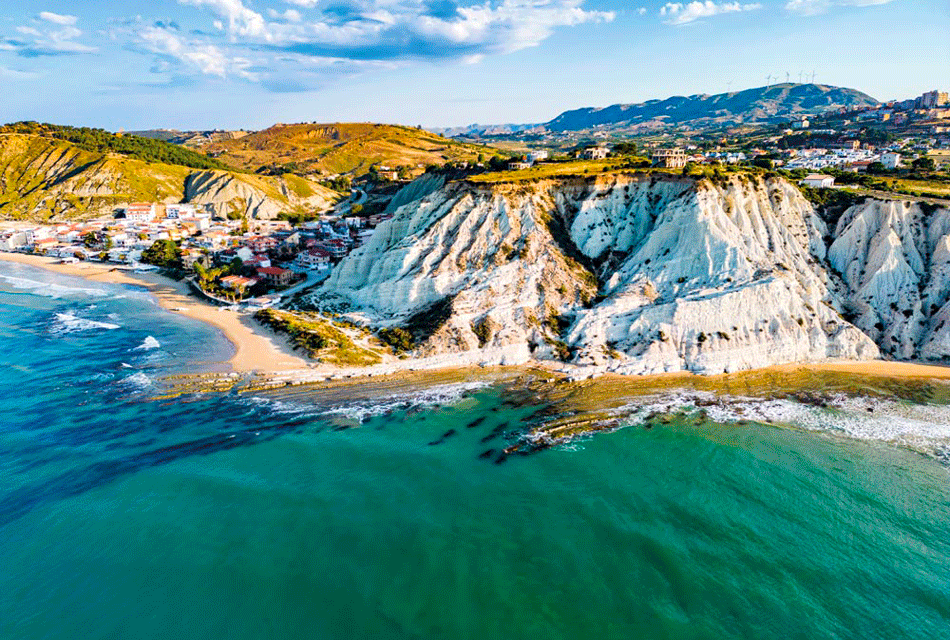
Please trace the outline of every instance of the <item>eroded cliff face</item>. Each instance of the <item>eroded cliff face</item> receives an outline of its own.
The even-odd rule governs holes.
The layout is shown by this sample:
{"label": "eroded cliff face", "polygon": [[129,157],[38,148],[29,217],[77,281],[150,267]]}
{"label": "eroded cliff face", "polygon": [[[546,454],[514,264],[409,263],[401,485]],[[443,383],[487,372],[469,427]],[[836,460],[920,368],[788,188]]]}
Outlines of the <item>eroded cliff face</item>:
{"label": "eroded cliff face", "polygon": [[318,306],[344,301],[365,321],[376,326],[412,325],[429,316],[435,329],[418,335],[417,356],[484,350],[485,362],[509,362],[538,358],[563,359],[601,372],[646,373],[687,370],[703,373],[727,372],[781,363],[879,357],[876,343],[841,316],[843,286],[825,269],[827,227],[796,187],[782,180],[736,176],[719,184],[667,177],[617,175],[588,180],[552,180],[525,185],[477,185],[456,182],[398,209],[394,219],[380,226],[370,242],[342,262],[313,301]]}
{"label": "eroded cliff face", "polygon": [[60,220],[108,215],[117,207],[139,201],[173,203],[187,201],[202,204],[214,204],[221,214],[233,213],[254,218],[272,218],[282,211],[305,209],[311,211],[329,208],[338,196],[314,182],[298,177],[293,189],[289,188],[284,177],[269,177],[222,171],[201,171],[181,166],[146,162],[128,157],[89,152],[68,143],[30,135],[4,134],[0,136],[0,217],[39,220]]}
{"label": "eroded cliff face", "polygon": [[877,342],[885,354],[900,359],[938,360],[950,357],[950,213],[948,209],[908,202],[869,200],[846,211],[837,223],[828,258],[831,268],[839,273],[846,286],[847,314],[858,327]]}

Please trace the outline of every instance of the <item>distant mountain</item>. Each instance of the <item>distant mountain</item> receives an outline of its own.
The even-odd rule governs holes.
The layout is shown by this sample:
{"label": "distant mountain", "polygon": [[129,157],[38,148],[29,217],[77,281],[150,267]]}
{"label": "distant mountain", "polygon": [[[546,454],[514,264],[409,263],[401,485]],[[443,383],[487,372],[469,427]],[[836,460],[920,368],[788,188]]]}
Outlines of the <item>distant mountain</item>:
{"label": "distant mountain", "polygon": [[493,155],[494,150],[458,142],[424,130],[402,126],[364,123],[305,124],[279,124],[262,131],[254,132],[240,137],[201,144],[195,148],[233,166],[255,171],[262,167],[289,168],[295,172],[329,174],[361,173],[378,164],[394,167],[405,166],[416,167],[453,161],[475,161],[480,154]]}
{"label": "distant mountain", "polygon": [[813,115],[832,110],[878,105],[877,100],[857,90],[824,85],[786,83],[715,95],[699,94],[687,97],[679,96],[633,104],[618,104],[603,108],[583,108],[565,112],[547,123],[534,125],[477,125],[442,130],[446,135],[467,137],[502,136],[546,131],[557,133],[590,130],[596,128],[610,130],[650,130],[672,125],[690,125],[700,129],[725,124],[759,124],[773,122],[794,116]]}
{"label": "distant mountain", "polygon": [[667,124],[691,124],[698,126],[726,123],[763,123],[800,115],[812,115],[831,110],[878,105],[877,100],[858,90],[813,84],[779,84],[742,91],[713,95],[700,94],[687,97],[676,96],[663,100],[653,100],[637,104],[619,104],[603,108],[586,108],[565,112],[546,124],[549,131],[572,131],[603,127],[633,126],[653,121],[660,121]]}

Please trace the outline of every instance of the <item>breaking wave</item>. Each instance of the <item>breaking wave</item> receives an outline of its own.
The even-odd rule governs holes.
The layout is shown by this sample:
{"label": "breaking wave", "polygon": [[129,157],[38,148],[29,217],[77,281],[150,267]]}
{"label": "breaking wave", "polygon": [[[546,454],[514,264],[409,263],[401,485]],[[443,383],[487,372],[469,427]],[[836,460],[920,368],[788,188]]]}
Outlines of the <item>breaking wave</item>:
{"label": "breaking wave", "polygon": [[160,348],[161,346],[160,342],[152,336],[147,336],[141,345],[140,345],[132,350],[137,351],[148,351]]}
{"label": "breaking wave", "polygon": [[78,296],[104,298],[121,298],[122,296],[102,288],[70,286],[4,274],[0,274],[0,279],[10,284],[13,288],[29,292],[29,293],[57,299],[70,296]]}
{"label": "breaking wave", "polygon": [[81,318],[71,313],[56,313],[55,320],[50,330],[54,335],[64,335],[79,332],[95,330],[112,330],[119,329],[121,325]]}

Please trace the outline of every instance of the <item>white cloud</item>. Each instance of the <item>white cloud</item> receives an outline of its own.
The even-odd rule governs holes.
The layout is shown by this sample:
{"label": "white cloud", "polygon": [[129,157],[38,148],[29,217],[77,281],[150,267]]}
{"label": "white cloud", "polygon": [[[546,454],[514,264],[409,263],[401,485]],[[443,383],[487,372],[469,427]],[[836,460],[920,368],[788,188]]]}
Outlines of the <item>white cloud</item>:
{"label": "white cloud", "polygon": [[[233,42],[248,45],[267,45],[275,49],[316,56],[377,60],[428,58],[470,59],[492,53],[507,53],[537,45],[552,35],[555,29],[585,23],[611,21],[614,17],[614,12],[590,11],[583,9],[584,0],[485,0],[481,5],[461,6],[451,1],[434,3],[427,0],[353,0],[329,6],[313,19],[307,20],[296,10],[276,14],[283,20],[270,22],[239,0],[177,0],[182,4],[206,8],[214,14]],[[291,4],[312,9],[319,3],[309,0],[288,0]]]}
{"label": "white cloud", "polygon": [[39,14],[38,18],[44,21],[63,26],[72,26],[76,24],[78,20],[77,16],[56,14],[56,13],[45,11],[40,13]]}
{"label": "white cloud", "polygon": [[247,58],[230,56],[223,49],[211,44],[188,40],[167,29],[151,26],[143,29],[139,34],[140,42],[146,51],[171,60],[203,74],[225,78],[231,75],[253,81],[259,80],[257,75],[248,69],[253,65]]}
{"label": "white cloud", "polygon": [[822,14],[834,7],[838,6],[845,7],[855,7],[876,6],[890,3],[895,0],[791,0],[785,5],[785,9],[791,12],[806,16]]}
{"label": "white cloud", "polygon": [[661,8],[660,15],[668,18],[665,22],[672,25],[685,25],[700,19],[728,13],[736,13],[761,9],[762,5],[758,3],[743,4],[738,2],[727,2],[717,3],[710,0],[703,2],[697,1],[685,3],[668,3]]}
{"label": "white cloud", "polygon": [[645,15],[648,11],[646,7],[640,7],[637,11],[638,15]]}
{"label": "white cloud", "polygon": [[83,54],[96,52],[97,48],[80,43],[77,39],[84,33],[75,26],[76,20],[73,16],[62,16],[45,12],[34,22],[34,26],[17,26],[16,31],[19,35],[0,41],[0,46],[3,50],[12,51],[23,57],[33,57]]}

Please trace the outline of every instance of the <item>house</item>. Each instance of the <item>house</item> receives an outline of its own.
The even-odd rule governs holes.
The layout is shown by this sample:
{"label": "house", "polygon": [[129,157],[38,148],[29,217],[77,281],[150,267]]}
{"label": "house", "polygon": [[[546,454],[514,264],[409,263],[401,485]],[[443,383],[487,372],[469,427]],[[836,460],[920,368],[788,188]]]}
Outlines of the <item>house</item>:
{"label": "house", "polygon": [[531,163],[520,159],[509,161],[506,166],[509,171],[515,171],[528,169],[531,167]]}
{"label": "house", "polygon": [[900,154],[895,152],[885,152],[880,156],[880,161],[886,169],[896,169],[902,166]]}
{"label": "house", "polygon": [[302,271],[319,270],[328,268],[331,260],[331,254],[326,250],[319,248],[315,248],[298,254],[295,259],[293,265],[295,270]]}
{"label": "house", "polygon": [[590,147],[582,151],[581,156],[583,159],[590,160],[598,160],[607,158],[609,152],[606,146],[599,146],[595,147]]}
{"label": "house", "polygon": [[685,166],[687,162],[687,157],[684,150],[676,147],[671,149],[658,149],[653,152],[652,157],[652,162],[654,166],[658,166],[666,168],[681,168]]}
{"label": "house", "polygon": [[267,236],[255,236],[247,239],[242,243],[249,248],[255,253],[264,253],[276,247],[278,243],[277,239]]}
{"label": "house", "polygon": [[216,257],[218,262],[225,264],[229,264],[236,259],[240,259],[243,262],[250,260],[254,255],[250,248],[245,247],[241,247],[237,249],[230,249],[219,252]]}
{"label": "house", "polygon": [[155,204],[149,203],[133,203],[125,207],[124,214],[126,220],[133,222],[150,222],[155,218],[156,212],[156,208]]}
{"label": "house", "polygon": [[5,251],[14,251],[23,248],[27,246],[27,236],[25,232],[15,232],[5,233],[0,239],[0,250]]}
{"label": "house", "polygon": [[530,152],[527,156],[527,160],[532,164],[543,161],[549,159],[549,152],[546,150],[537,150]]}
{"label": "house", "polygon": [[318,246],[326,251],[334,258],[342,258],[346,256],[348,252],[348,248],[345,242],[341,239],[336,239],[336,238],[320,242]]}
{"label": "house", "polygon": [[165,208],[166,216],[165,214],[166,219],[175,219],[175,220],[187,217],[194,217],[196,212],[194,205],[188,204],[168,204]]}
{"label": "house", "polygon": [[256,269],[270,267],[272,266],[270,258],[266,255],[262,254],[256,254],[251,258],[243,263],[245,267]]}
{"label": "house", "polygon": [[232,275],[221,278],[220,282],[223,287],[234,290],[245,290],[250,288],[257,284],[258,280],[235,275]]}
{"label": "house", "polygon": [[258,269],[257,274],[262,279],[269,285],[274,286],[285,286],[290,284],[295,274],[290,270],[277,267],[267,267]]}
{"label": "house", "polygon": [[814,188],[829,188],[834,186],[835,179],[831,176],[823,174],[811,174],[802,179],[799,184]]}
{"label": "house", "polygon": [[846,168],[850,171],[857,173],[867,173],[869,167],[872,162],[867,160],[862,160],[849,163]]}

